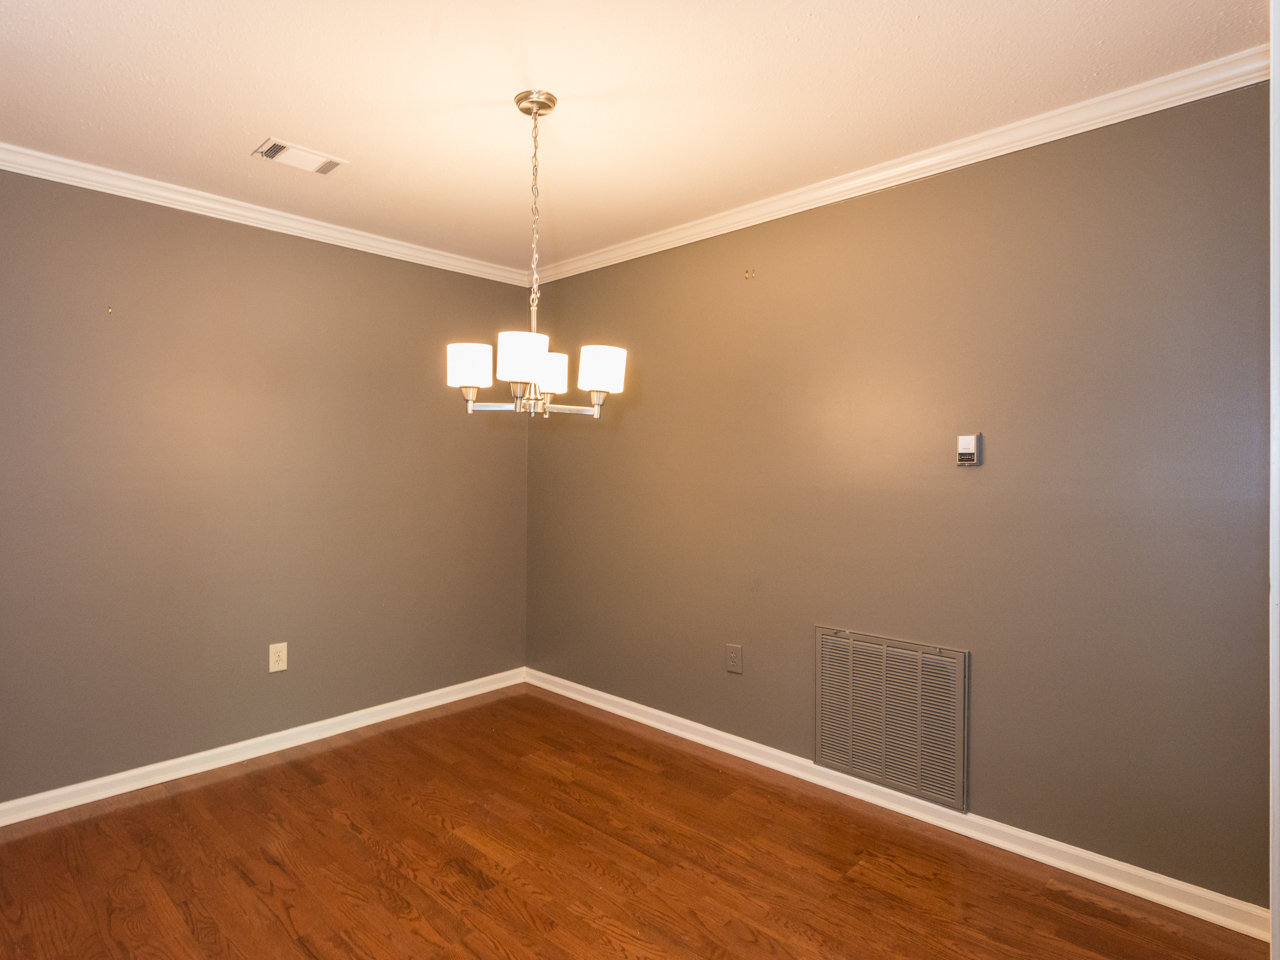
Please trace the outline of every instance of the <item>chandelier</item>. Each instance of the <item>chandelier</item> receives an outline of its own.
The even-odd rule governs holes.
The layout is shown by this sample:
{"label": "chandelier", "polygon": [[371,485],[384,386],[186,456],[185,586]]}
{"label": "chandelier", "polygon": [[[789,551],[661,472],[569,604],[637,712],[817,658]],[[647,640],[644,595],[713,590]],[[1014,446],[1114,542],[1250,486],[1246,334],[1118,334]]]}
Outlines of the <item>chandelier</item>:
{"label": "chandelier", "polygon": [[532,90],[518,94],[514,101],[521,112],[532,117],[532,280],[530,298],[530,331],[505,331],[498,333],[497,379],[509,382],[512,403],[476,403],[479,389],[492,386],[494,375],[492,344],[485,343],[454,343],[447,345],[447,385],[461,388],[469,413],[478,410],[500,410],[548,417],[552,413],[587,414],[599,419],[602,405],[609,393],[622,393],[627,350],[605,345],[586,345],[581,348],[577,388],[590,393],[591,406],[576,406],[553,403],[554,398],[568,391],[569,361],[568,354],[549,352],[549,337],[537,332],[537,310],[539,298],[538,255],[538,122],[540,114],[549,114],[558,102],[554,96],[544,91]]}

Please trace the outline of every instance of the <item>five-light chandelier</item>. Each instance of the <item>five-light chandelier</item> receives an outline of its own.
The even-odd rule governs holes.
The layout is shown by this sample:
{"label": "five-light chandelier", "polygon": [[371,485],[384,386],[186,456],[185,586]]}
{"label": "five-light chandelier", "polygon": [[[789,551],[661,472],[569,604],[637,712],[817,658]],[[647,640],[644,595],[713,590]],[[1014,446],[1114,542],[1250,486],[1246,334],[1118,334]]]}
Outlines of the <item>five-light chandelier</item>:
{"label": "five-light chandelier", "polygon": [[549,337],[537,332],[537,310],[539,298],[538,254],[538,116],[552,112],[557,99],[546,91],[532,90],[521,93],[514,99],[521,112],[532,117],[533,154],[532,161],[532,275],[529,331],[503,331],[498,334],[497,378],[510,383],[512,403],[477,403],[478,390],[493,385],[493,345],[486,343],[455,343],[447,345],[447,385],[461,388],[469,413],[478,410],[501,410],[547,416],[553,413],[587,414],[599,419],[602,404],[609,393],[622,393],[627,351],[620,347],[589,344],[581,348],[577,389],[590,392],[591,406],[575,406],[552,403],[555,397],[568,391],[569,355],[549,352]]}

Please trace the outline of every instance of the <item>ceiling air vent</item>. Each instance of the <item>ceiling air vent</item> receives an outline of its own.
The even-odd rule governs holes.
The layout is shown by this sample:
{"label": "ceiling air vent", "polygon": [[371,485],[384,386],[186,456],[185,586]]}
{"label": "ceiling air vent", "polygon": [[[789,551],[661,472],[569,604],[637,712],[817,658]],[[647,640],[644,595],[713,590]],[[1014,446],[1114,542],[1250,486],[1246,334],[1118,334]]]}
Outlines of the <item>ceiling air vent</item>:
{"label": "ceiling air vent", "polygon": [[310,149],[304,148],[273,138],[269,138],[253,151],[252,155],[322,175],[326,175],[347,161],[327,156]]}

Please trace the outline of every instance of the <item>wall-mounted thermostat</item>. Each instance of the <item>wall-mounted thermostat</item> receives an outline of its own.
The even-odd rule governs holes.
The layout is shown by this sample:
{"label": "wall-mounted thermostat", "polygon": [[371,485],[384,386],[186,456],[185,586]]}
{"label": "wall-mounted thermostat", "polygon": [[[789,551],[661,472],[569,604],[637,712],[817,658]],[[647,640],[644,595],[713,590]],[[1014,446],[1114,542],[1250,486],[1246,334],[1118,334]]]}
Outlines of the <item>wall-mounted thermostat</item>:
{"label": "wall-mounted thermostat", "polygon": [[958,444],[957,465],[964,466],[976,466],[981,464],[981,434],[958,436]]}

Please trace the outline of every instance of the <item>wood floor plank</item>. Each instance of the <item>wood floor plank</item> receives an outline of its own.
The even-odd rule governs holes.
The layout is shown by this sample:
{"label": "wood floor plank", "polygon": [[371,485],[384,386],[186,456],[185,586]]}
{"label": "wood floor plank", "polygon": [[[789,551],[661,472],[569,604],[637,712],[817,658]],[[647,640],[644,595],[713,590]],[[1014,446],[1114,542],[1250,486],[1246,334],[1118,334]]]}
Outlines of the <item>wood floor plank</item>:
{"label": "wood floor plank", "polygon": [[0,942],[13,958],[83,957],[87,960],[107,960],[115,955],[103,942],[84,904],[71,871],[67,868],[60,844],[65,839],[51,832],[21,839],[11,844],[0,844],[0,923],[5,935]]}
{"label": "wood floor plank", "polygon": [[99,819],[79,821],[60,836],[67,855],[66,864],[73,873],[81,897],[100,936],[116,956],[152,960],[201,960],[201,951],[189,933],[180,913],[148,866],[141,852],[124,833],[117,813]]}
{"label": "wood floor plank", "polygon": [[0,831],[0,960],[161,958],[168,960],[389,960],[395,958],[550,960],[743,958],[957,960],[1263,960],[1266,944],[1146,901],[529,687],[519,686],[296,749]]}
{"label": "wood floor plank", "polygon": [[254,943],[259,950],[258,956],[268,955],[283,960],[307,957],[306,951],[289,933],[287,928],[274,922],[275,916],[256,891],[239,862],[244,857],[242,849],[211,833],[209,822],[191,795],[175,796],[161,811],[142,811],[145,818],[162,823],[163,835],[157,842],[167,847],[162,854],[173,863],[168,872],[183,871],[183,878],[170,880],[179,892],[182,902],[196,902],[203,908],[202,923],[212,918],[228,941],[245,953],[243,944]]}
{"label": "wood floor plank", "polygon": [[[323,928],[334,948],[353,949],[363,941],[360,931],[369,926],[384,931],[371,955],[416,956],[426,951],[439,954],[449,948],[448,939],[396,889],[405,889],[393,873],[383,870],[372,847],[352,836],[335,817],[340,812],[320,800],[315,783],[298,764],[288,764],[235,798],[237,814],[258,824],[259,846],[248,850],[247,871],[271,884],[287,883],[297,904],[305,902],[315,910],[313,940]],[[242,820],[229,823],[235,834],[254,833],[254,826],[234,826]]]}

